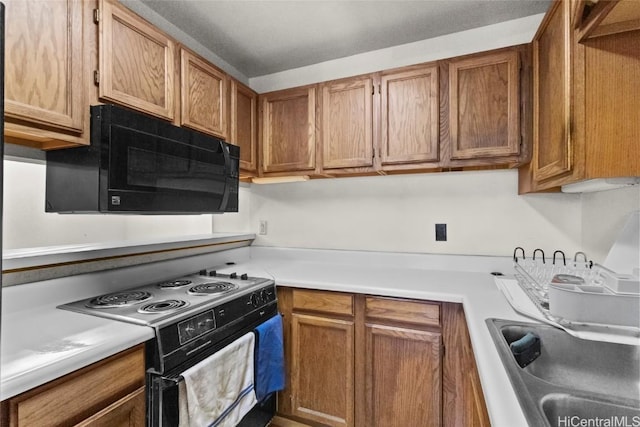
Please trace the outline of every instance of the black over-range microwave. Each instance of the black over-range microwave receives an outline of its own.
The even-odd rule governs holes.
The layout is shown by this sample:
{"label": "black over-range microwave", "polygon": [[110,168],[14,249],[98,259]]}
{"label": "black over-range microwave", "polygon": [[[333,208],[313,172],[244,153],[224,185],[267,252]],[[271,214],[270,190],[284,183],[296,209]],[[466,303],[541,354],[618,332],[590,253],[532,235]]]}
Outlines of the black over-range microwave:
{"label": "black over-range microwave", "polygon": [[91,106],[91,144],[85,147],[48,151],[46,155],[46,212],[176,214],[238,212],[239,147],[202,133],[172,125],[164,121],[113,105]]}

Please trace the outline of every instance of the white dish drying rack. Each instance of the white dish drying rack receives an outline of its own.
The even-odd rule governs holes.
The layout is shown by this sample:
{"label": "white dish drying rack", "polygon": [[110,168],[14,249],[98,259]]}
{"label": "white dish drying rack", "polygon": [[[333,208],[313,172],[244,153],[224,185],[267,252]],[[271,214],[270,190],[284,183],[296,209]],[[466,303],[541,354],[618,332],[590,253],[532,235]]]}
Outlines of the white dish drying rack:
{"label": "white dish drying rack", "polygon": [[[546,259],[542,250],[536,249],[532,258],[526,259],[522,248],[518,247],[514,252],[514,265],[516,282],[540,313],[533,313],[537,319],[564,329],[572,335],[587,339],[603,340],[633,343],[640,339],[640,294],[638,290],[638,278],[620,275],[588,260],[584,253],[578,252],[572,261],[567,261],[564,253],[556,250],[552,261]],[[531,309],[523,310],[514,303],[514,299],[505,294],[515,310],[532,317]],[[518,258],[519,249],[522,256]]]}

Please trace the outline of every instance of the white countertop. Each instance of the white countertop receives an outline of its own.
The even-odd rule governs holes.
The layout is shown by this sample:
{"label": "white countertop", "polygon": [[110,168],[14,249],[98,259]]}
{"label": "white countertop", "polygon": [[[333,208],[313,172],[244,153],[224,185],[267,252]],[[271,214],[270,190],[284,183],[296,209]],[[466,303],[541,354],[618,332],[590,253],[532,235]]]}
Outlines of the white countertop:
{"label": "white countertop", "polygon": [[[253,248],[252,261],[239,268],[256,269],[263,268],[276,279],[277,285],[316,289],[401,297],[448,302],[463,303],[466,319],[492,427],[511,427],[528,425],[485,322],[488,317],[530,322],[534,321],[515,312],[495,285],[491,271],[500,271],[506,274],[511,272],[510,260],[505,258],[419,255],[407,255],[430,259],[418,266],[427,268],[408,268],[402,258],[395,260],[398,267],[385,263],[383,259],[375,259],[378,254],[357,253],[362,259],[353,259],[353,265],[345,256],[351,258],[351,254],[343,251],[341,260],[331,258],[330,252],[337,254],[342,251],[305,251],[317,253],[322,262],[313,262],[309,256],[295,257],[295,251],[263,249],[268,254],[261,254],[262,248]],[[486,272],[452,271],[451,268],[482,268],[483,263]],[[445,270],[433,269],[439,263]],[[376,262],[366,263],[367,257]]]}
{"label": "white countertop", "polygon": [[[213,254],[207,259],[211,266],[233,259],[237,264],[227,269],[252,275],[273,277],[278,285],[462,303],[466,318],[492,426],[523,426],[527,423],[485,323],[486,318],[497,318],[530,321],[513,311],[496,286],[491,271],[511,272],[509,258],[338,251],[323,251],[248,247]],[[8,398],[152,338],[154,331],[150,328],[55,309],[59,304],[126,287],[133,287],[131,283],[122,284],[117,280],[125,273],[116,270],[107,276],[91,274],[5,288],[3,296],[2,345],[0,400]],[[153,272],[147,280],[170,276],[169,271],[174,271],[177,278],[179,260],[164,263],[160,272],[148,266],[120,270]],[[25,302],[27,295],[38,295],[34,306]],[[197,271],[193,263],[186,271]]]}

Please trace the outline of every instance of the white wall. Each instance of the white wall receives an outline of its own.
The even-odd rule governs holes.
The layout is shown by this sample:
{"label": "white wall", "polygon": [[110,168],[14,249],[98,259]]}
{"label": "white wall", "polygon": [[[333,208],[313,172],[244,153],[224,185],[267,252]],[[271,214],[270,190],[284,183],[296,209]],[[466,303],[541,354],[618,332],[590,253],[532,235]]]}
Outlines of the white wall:
{"label": "white wall", "polygon": [[[257,237],[254,245],[290,247],[409,252],[487,255],[510,255],[515,246],[523,246],[529,250],[539,247],[547,252],[562,249],[571,253],[580,249],[581,217],[580,195],[550,194],[517,196],[517,172],[513,170],[460,172],[315,180],[307,182],[269,185],[251,185],[249,230],[258,231],[260,219],[268,221],[268,235]],[[447,223],[448,242],[435,242],[434,223]],[[231,231],[234,225],[226,222],[232,218],[225,216],[214,218],[215,231]]]}
{"label": "white wall", "polygon": [[64,215],[44,212],[45,194],[45,175],[46,167],[42,161],[26,161],[4,160],[3,250],[20,248],[139,239],[191,235],[212,233],[211,215],[164,216],[116,215],[91,215],[69,214]]}
{"label": "white wall", "polygon": [[590,193],[583,193],[582,198],[582,246],[588,255],[598,262],[603,262],[610,247],[621,231],[629,214],[633,211],[640,209],[640,186],[636,186],[621,189]]}

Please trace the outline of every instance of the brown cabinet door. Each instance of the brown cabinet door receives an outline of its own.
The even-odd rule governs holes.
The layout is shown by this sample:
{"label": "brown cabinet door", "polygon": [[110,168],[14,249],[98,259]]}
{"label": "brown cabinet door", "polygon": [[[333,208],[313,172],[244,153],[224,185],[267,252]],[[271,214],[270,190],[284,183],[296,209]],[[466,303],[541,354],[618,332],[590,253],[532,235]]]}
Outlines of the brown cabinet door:
{"label": "brown cabinet door", "polygon": [[381,161],[383,166],[393,164],[437,162],[439,158],[439,126],[438,69],[437,65],[423,67],[381,75],[381,108],[380,119],[381,141]]}
{"label": "brown cabinet door", "polygon": [[173,120],[174,114],[175,90],[174,86],[175,70],[175,43],[165,34],[114,0],[100,0],[99,43],[99,96],[102,100],[115,102],[162,118]]}
{"label": "brown cabinet door", "polygon": [[486,406],[465,317],[462,305],[454,303],[444,303],[442,307],[443,323],[443,339],[446,350],[443,360],[443,427],[469,426],[478,427],[487,427],[491,426]]}
{"label": "brown cabinet door", "polygon": [[519,55],[515,49],[457,60],[452,60],[449,64],[449,115],[451,158],[456,160],[510,156],[514,156],[520,154],[520,112]]}
{"label": "brown cabinet door", "polygon": [[[84,420],[89,421],[101,414],[109,419],[138,419],[140,404],[144,413],[144,396],[142,402],[135,392],[144,391],[145,375],[145,362],[144,345],[139,345],[131,349],[127,350],[12,398],[7,402],[8,425],[12,427],[56,425],[73,425]],[[109,407],[113,412],[109,417],[105,413]],[[127,396],[133,400],[128,403]],[[131,417],[122,414],[130,413]]]}
{"label": "brown cabinet door", "polygon": [[316,87],[303,87],[261,95],[262,137],[262,166],[264,172],[281,172],[315,170],[315,165]]}
{"label": "brown cabinet door", "polygon": [[291,385],[292,415],[335,427],[354,425],[354,322],[316,316],[303,315],[294,313],[292,317],[291,356]]}
{"label": "brown cabinet door", "polygon": [[136,391],[117,401],[103,410],[80,423],[74,427],[144,427],[146,420],[146,407],[145,388],[141,387]]}
{"label": "brown cabinet door", "polygon": [[322,90],[322,151],[323,155],[322,164],[323,169],[333,169],[357,167],[373,166],[372,108],[373,104],[373,84],[371,76],[325,83],[321,86]]}
{"label": "brown cabinet door", "polygon": [[366,427],[441,426],[441,386],[441,333],[424,331],[391,326],[374,325],[368,324],[366,330]]}
{"label": "brown cabinet door", "polygon": [[229,142],[240,147],[240,168],[246,171],[253,173],[257,171],[257,137],[258,133],[257,124],[257,103],[258,97],[256,93],[247,87],[231,79],[231,133]]}
{"label": "brown cabinet door", "polygon": [[8,119],[14,118],[37,125],[43,125],[80,134],[84,131],[85,103],[84,93],[83,40],[83,5],[81,0],[53,1],[29,0],[7,0],[6,4],[5,89],[5,114]]}
{"label": "brown cabinet door", "polygon": [[227,78],[226,74],[189,50],[181,48],[180,60],[181,68],[181,83],[180,87],[181,99],[181,111],[180,124],[208,134],[212,134],[226,140],[227,134]]}
{"label": "brown cabinet door", "polygon": [[570,129],[570,105],[571,99],[570,82],[570,44],[569,1],[554,2],[543,21],[533,42],[533,107],[534,111],[533,134],[533,179],[538,182],[570,172],[572,167]]}

